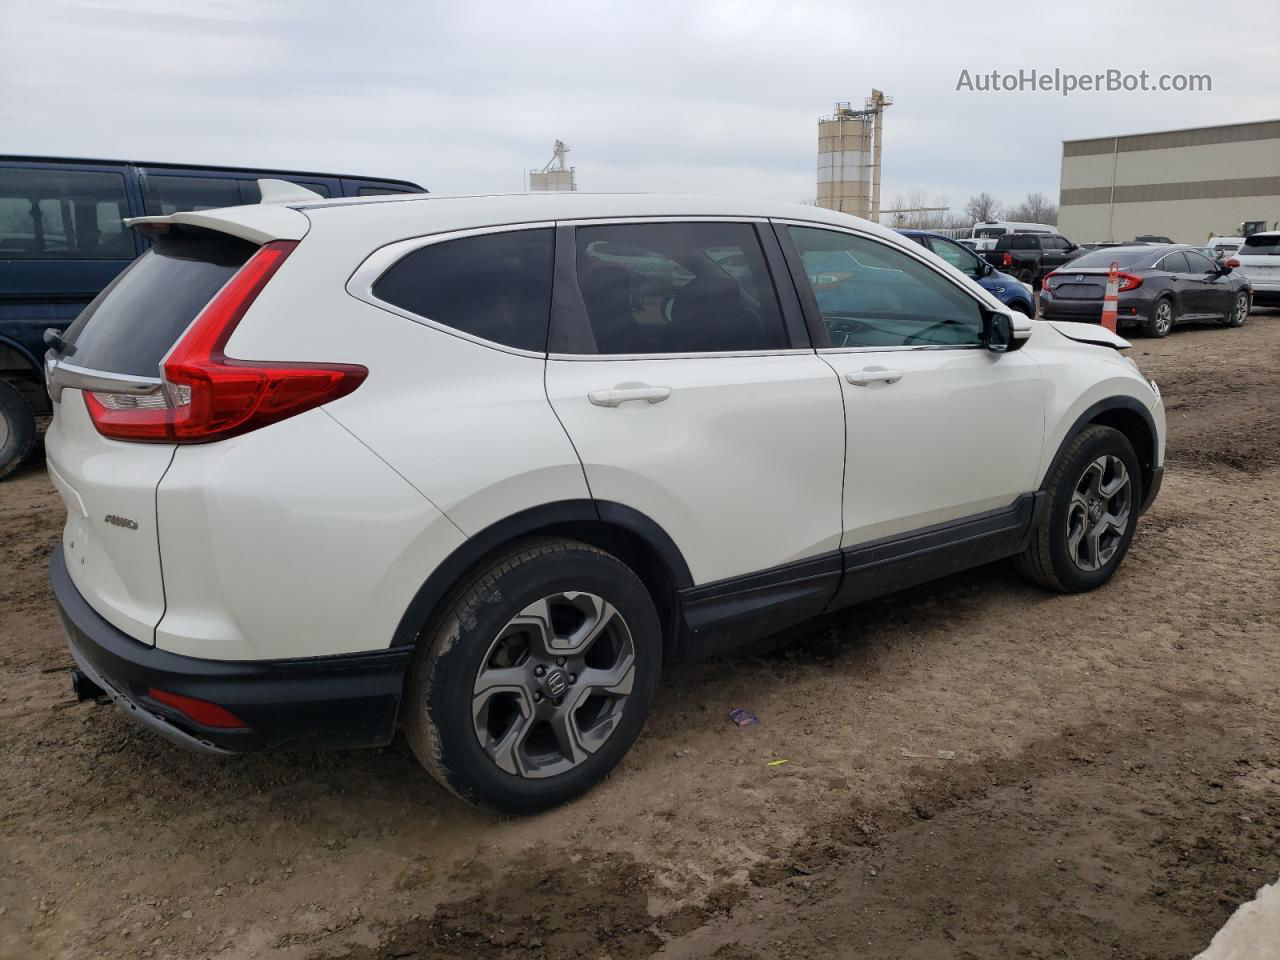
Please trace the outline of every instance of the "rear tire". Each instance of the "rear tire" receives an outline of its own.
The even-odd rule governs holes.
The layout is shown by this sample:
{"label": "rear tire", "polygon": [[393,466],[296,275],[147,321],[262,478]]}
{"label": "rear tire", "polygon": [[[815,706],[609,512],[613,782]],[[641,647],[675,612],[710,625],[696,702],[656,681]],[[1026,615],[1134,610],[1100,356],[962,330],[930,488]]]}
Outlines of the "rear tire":
{"label": "rear tire", "polygon": [[1146,336],[1156,338],[1164,338],[1171,332],[1177,321],[1176,313],[1171,298],[1163,297],[1153,305],[1151,316],[1143,324],[1143,332]]}
{"label": "rear tire", "polygon": [[1028,304],[1022,301],[1016,301],[1009,305],[1015,310],[1030,318],[1034,318],[1034,312],[1032,307]]}
{"label": "rear tire", "polygon": [[0,480],[15,470],[23,463],[34,447],[37,432],[34,413],[19,391],[10,383],[0,380]]}
{"label": "rear tire", "polygon": [[1142,500],[1141,477],[1138,460],[1128,439],[1116,429],[1094,424],[1084,429],[1072,440],[1052,470],[1045,489],[1047,495],[1027,548],[1014,558],[1016,569],[1024,578],[1049,589],[1064,593],[1086,592],[1105,584],[1113,575],[1126,554],[1133,536]]}
{"label": "rear tire", "polygon": [[611,771],[639,735],[655,693],[661,668],[662,638],[657,611],[642,581],[618,559],[582,542],[553,539],[519,543],[464,579],[420,637],[407,682],[402,715],[406,737],[419,761],[446,788],[469,803],[506,812],[528,813],[558,805],[590,789]]}

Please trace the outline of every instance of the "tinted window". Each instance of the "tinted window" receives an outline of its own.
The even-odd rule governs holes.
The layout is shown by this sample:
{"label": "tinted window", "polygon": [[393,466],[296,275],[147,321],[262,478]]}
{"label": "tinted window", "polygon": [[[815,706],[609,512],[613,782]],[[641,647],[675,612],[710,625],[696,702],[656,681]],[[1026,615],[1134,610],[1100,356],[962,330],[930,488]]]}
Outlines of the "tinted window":
{"label": "tinted window", "polygon": [[176,212],[198,210],[241,205],[240,181],[235,179],[207,177],[156,175],[145,175],[142,179],[142,192],[146,215],[168,215]]}
{"label": "tinted window", "polygon": [[579,227],[576,232],[579,283],[599,354],[643,354],[783,350],[789,345],[782,323],[776,296],[753,225],[742,223],[659,223]]}
{"label": "tinted window", "polygon": [[1016,250],[1040,249],[1041,243],[1039,236],[1025,234],[1002,236],[996,243],[995,248],[1001,250],[1018,249]]}
{"label": "tinted window", "polygon": [[1263,236],[1255,235],[1247,238],[1237,252],[1241,255],[1251,255],[1255,256],[1264,255],[1271,256],[1280,255],[1280,234]]}
{"label": "tinted window", "polygon": [[222,234],[199,230],[161,234],[150,250],[132,264],[82,311],[64,336],[73,346],[62,354],[75,365],[94,370],[148,377],[158,377],[160,361],[207,303],[256,249],[252,244]]}
{"label": "tinted window", "polygon": [[971,345],[980,343],[983,323],[980,305],[950,281],[908,255],[876,241],[818,228],[790,227],[790,231],[798,249],[833,346],[852,347],[944,345]]}
{"label": "tinted window", "polygon": [[976,238],[995,238],[1004,236],[1006,232],[1005,228],[995,227],[987,228],[975,228],[972,235]]}
{"label": "tinted window", "polygon": [[1212,261],[1201,253],[1194,251],[1184,251],[1190,273],[1203,273],[1216,272],[1217,268]]}
{"label": "tinted window", "polygon": [[976,255],[957,244],[949,241],[937,238],[930,238],[932,250],[953,266],[961,271],[971,275],[977,272],[977,268],[979,261]]}
{"label": "tinted window", "polygon": [[531,229],[479,235],[425,246],[406,255],[383,274],[373,286],[373,295],[406,311],[482,339],[525,350],[543,352],[546,347],[551,297],[554,241],[552,229]]}
{"label": "tinted window", "polygon": [[1186,258],[1182,252],[1174,252],[1164,257],[1163,261],[1159,264],[1159,269],[1172,273],[1187,273],[1189,270]]}
{"label": "tinted window", "polygon": [[136,254],[132,234],[123,227],[122,219],[128,214],[124,176],[116,173],[67,170],[43,170],[0,168],[0,259],[130,259]]}
{"label": "tinted window", "polygon": [[1120,267],[1126,269],[1151,262],[1152,257],[1149,249],[1127,247],[1129,248],[1104,247],[1087,253],[1071,261],[1069,266],[1063,269],[1108,267],[1113,261],[1118,263]]}

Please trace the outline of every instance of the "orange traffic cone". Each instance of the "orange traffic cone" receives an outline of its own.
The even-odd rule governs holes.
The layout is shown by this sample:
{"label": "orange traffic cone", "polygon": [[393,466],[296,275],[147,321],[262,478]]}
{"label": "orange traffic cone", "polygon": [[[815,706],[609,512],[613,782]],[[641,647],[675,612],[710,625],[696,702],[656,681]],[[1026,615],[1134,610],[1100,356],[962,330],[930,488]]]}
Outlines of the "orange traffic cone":
{"label": "orange traffic cone", "polygon": [[1119,262],[1113,261],[1110,265],[1108,279],[1104,296],[1101,320],[1101,325],[1112,332],[1117,333],[1118,294],[1119,276]]}

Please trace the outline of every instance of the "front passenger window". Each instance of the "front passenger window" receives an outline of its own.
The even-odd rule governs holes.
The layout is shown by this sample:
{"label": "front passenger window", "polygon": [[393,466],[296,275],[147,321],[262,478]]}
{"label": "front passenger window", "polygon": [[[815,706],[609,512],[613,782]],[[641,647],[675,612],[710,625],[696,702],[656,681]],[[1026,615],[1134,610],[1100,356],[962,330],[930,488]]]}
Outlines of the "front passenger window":
{"label": "front passenger window", "polygon": [[790,229],[833,347],[972,346],[981,344],[983,321],[981,305],[952,282],[919,261],[879,241],[825,229],[794,226]]}

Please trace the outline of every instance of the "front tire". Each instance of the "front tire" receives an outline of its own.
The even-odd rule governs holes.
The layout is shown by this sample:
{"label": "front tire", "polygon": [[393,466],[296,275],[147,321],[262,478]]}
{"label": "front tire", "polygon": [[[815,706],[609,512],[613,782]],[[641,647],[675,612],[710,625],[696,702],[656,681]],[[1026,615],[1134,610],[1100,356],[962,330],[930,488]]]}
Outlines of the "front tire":
{"label": "front tire", "polygon": [[10,474],[21,465],[34,447],[37,432],[34,413],[19,391],[10,383],[0,380],[0,479]]}
{"label": "front tire", "polygon": [[639,735],[656,691],[661,666],[662,636],[656,608],[642,581],[618,559],[587,544],[566,540],[539,540],[517,545],[480,569],[454,592],[420,638],[406,688],[403,721],[407,739],[421,764],[448,789],[469,803],[506,812],[528,813],[558,805],[590,789],[611,771]]}
{"label": "front tire", "polygon": [[1123,434],[1110,427],[1091,425],[1080,432],[1067,447],[1046,483],[1046,497],[1029,545],[1015,559],[1015,566],[1026,579],[1052,590],[1065,593],[1087,592],[1106,583],[1114,574],[1126,554],[1134,534],[1142,497],[1140,468],[1131,444]]}

